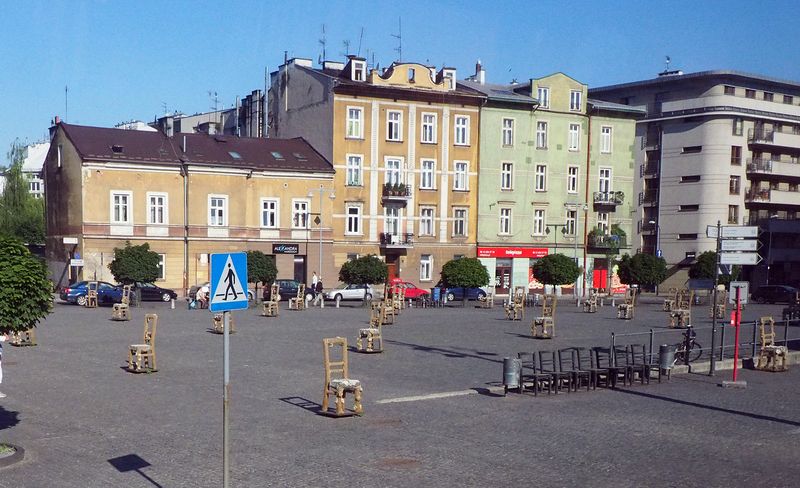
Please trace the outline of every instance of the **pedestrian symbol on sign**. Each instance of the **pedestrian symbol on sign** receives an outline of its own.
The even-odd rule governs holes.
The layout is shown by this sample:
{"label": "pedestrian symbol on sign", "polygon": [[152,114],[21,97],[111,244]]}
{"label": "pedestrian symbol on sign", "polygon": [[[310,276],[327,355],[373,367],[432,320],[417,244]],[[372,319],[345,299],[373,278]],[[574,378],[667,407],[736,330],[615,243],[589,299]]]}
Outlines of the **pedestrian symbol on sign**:
{"label": "pedestrian symbol on sign", "polygon": [[211,284],[213,292],[211,297],[209,309],[213,312],[241,309],[246,309],[248,304],[247,292],[244,288],[247,278],[246,253],[241,253],[211,254]]}

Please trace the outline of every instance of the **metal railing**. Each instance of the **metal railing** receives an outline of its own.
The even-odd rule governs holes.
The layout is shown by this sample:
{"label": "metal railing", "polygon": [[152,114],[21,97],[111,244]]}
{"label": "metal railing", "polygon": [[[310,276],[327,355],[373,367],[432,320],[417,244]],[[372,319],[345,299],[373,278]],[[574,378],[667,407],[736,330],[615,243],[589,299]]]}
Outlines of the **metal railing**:
{"label": "metal railing", "polygon": [[748,142],[770,142],[770,143],[774,141],[774,130],[762,129],[764,128],[758,129],[753,128],[748,130]]}
{"label": "metal railing", "polygon": [[759,158],[747,158],[747,165],[746,169],[748,173],[771,173],[773,168],[773,161]]}
{"label": "metal railing", "polygon": [[383,246],[389,246],[393,245],[400,246],[409,246],[413,245],[413,238],[414,234],[408,233],[380,233],[380,244]]}
{"label": "metal railing", "polygon": [[599,191],[593,193],[593,204],[617,205],[621,205],[624,200],[624,192],[620,191],[607,191],[605,192]]}
{"label": "metal railing", "polygon": [[745,201],[758,202],[758,201],[765,202],[770,202],[770,189],[752,188],[752,187],[747,189],[745,196]]}

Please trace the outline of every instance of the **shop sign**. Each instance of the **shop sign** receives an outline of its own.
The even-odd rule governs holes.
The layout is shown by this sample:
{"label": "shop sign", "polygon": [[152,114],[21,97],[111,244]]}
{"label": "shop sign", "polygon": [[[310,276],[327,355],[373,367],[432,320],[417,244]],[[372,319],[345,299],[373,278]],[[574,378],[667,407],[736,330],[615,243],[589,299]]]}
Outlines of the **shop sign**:
{"label": "shop sign", "polygon": [[528,248],[506,247],[477,247],[477,257],[482,258],[540,258],[548,255],[548,248]]}
{"label": "shop sign", "polygon": [[272,244],[273,254],[299,254],[299,244]]}

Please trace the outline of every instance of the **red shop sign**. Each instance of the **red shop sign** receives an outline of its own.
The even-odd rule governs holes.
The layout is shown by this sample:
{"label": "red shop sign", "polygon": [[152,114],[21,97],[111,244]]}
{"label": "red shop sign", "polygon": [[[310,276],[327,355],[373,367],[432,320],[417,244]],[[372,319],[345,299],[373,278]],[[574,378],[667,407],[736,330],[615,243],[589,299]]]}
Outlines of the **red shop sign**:
{"label": "red shop sign", "polygon": [[477,247],[477,256],[487,258],[491,257],[500,258],[540,258],[548,255],[548,248],[516,248],[494,247]]}

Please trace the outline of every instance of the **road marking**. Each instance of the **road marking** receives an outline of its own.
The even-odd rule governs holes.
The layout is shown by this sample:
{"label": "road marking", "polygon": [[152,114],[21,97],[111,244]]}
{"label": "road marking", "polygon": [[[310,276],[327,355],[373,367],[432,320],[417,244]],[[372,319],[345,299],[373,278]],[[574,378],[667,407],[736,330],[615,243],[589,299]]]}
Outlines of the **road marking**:
{"label": "road marking", "polygon": [[[380,404],[399,403],[437,399],[475,394],[480,392],[476,389],[470,389],[468,390],[464,390],[447,392],[435,393],[422,395],[402,397],[379,400],[375,403]],[[504,391],[503,387],[493,387],[485,389],[493,393]]]}

